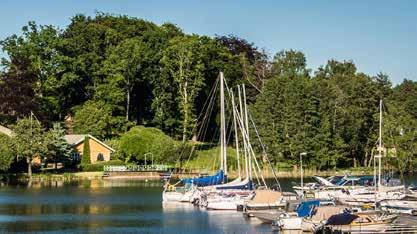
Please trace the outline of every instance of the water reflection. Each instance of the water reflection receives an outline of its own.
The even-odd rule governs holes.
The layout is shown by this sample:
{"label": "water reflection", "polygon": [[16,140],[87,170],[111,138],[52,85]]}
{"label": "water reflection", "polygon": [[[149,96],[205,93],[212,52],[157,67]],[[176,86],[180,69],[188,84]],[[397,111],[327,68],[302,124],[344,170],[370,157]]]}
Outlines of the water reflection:
{"label": "water reflection", "polygon": [[[254,219],[245,220],[240,212],[209,211],[196,208],[190,204],[184,203],[162,205],[161,199],[162,185],[159,181],[99,180],[84,180],[86,181],[35,182],[29,187],[24,182],[0,187],[0,233],[23,232],[52,233],[196,233],[271,233],[271,226],[262,224]],[[282,187],[288,190],[293,180],[281,180]]]}

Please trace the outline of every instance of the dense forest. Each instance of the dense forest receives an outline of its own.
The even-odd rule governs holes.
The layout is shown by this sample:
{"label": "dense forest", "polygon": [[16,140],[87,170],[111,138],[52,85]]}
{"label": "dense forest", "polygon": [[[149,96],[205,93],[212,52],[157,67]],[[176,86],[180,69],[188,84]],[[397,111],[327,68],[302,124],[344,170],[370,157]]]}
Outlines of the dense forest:
{"label": "dense forest", "polygon": [[[340,61],[330,60],[315,71],[308,69],[306,58],[302,51],[282,50],[270,58],[267,52],[244,39],[231,35],[211,37],[185,33],[176,25],[168,23],[159,25],[137,18],[99,13],[94,16],[77,15],[72,18],[70,24],[63,29],[50,25],[38,25],[34,22],[29,22],[18,35],[12,35],[2,40],[0,44],[6,55],[1,61],[0,86],[0,125],[11,126],[19,119],[28,117],[32,111],[46,129],[52,128],[55,123],[63,123],[69,133],[89,133],[121,147],[119,152],[129,152],[129,139],[134,140],[133,132],[141,133],[144,129],[138,125],[152,128],[161,137],[152,142],[173,140],[185,143],[191,141],[210,141],[218,128],[218,118],[212,117],[207,136],[199,136],[195,130],[199,124],[198,117],[220,72],[224,72],[228,85],[232,87],[242,83],[246,85],[250,112],[258,128],[260,135],[266,146],[266,152],[274,163],[290,165],[298,161],[299,152],[308,152],[305,159],[310,167],[325,169],[337,167],[368,166],[378,138],[378,127],[379,99],[384,100],[384,122],[383,137],[385,146],[394,149],[390,163],[402,172],[413,169],[415,164],[417,124],[417,83],[406,79],[400,84],[393,86],[388,76],[382,72],[378,74],[365,74],[359,71],[352,60]],[[169,153],[172,158],[176,151],[172,149]],[[8,150],[0,144],[0,150]]]}

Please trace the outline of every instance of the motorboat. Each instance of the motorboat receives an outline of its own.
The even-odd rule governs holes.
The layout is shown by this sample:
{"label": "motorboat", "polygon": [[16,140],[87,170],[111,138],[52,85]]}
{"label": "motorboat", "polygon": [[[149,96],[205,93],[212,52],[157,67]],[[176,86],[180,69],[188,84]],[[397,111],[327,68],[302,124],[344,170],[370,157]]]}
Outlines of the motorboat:
{"label": "motorboat", "polygon": [[[294,212],[284,212],[279,215],[273,220],[272,224],[275,229],[281,230],[301,230],[302,228],[303,220],[307,217],[311,217],[316,208],[323,207],[321,210],[328,209],[332,210],[335,205],[333,201],[327,200],[323,200],[323,201],[315,199],[316,200],[305,200],[300,203],[296,208]],[[337,208],[338,212],[341,208]]]}
{"label": "motorboat", "polygon": [[354,213],[344,212],[342,213],[333,215],[326,220],[321,226],[316,227],[313,231],[316,233],[320,233],[324,229],[330,230],[334,232],[366,232],[368,233],[383,232],[387,231],[391,226],[398,216],[391,214],[373,215],[365,213]]}

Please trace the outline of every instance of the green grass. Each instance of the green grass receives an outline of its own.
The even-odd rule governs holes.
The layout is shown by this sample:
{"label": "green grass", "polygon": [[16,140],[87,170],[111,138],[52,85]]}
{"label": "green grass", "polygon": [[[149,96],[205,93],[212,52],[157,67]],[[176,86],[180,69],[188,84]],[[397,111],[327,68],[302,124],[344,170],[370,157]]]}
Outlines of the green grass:
{"label": "green grass", "polygon": [[[202,150],[198,150],[196,153],[196,157],[190,160],[188,163],[184,164],[184,168],[187,169],[202,171],[208,172],[218,170],[220,166],[220,147],[215,147],[210,149]],[[236,170],[237,168],[236,149],[229,147],[227,149],[227,162],[229,170]],[[242,168],[244,168],[244,162],[243,155],[240,155],[240,163]]]}

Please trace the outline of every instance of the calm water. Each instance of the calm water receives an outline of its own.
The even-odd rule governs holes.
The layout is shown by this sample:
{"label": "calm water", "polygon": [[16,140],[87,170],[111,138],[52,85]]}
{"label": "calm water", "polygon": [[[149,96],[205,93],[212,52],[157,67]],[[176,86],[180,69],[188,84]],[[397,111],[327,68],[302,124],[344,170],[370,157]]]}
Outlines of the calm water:
{"label": "calm water", "polygon": [[[245,220],[240,212],[211,211],[201,210],[187,204],[162,206],[161,199],[162,186],[160,182],[94,180],[71,183],[36,183],[29,187],[23,184],[19,185],[9,185],[0,187],[0,233],[271,233],[271,225],[265,225],[253,220]],[[280,180],[283,188],[288,189],[291,184],[291,180]]]}

